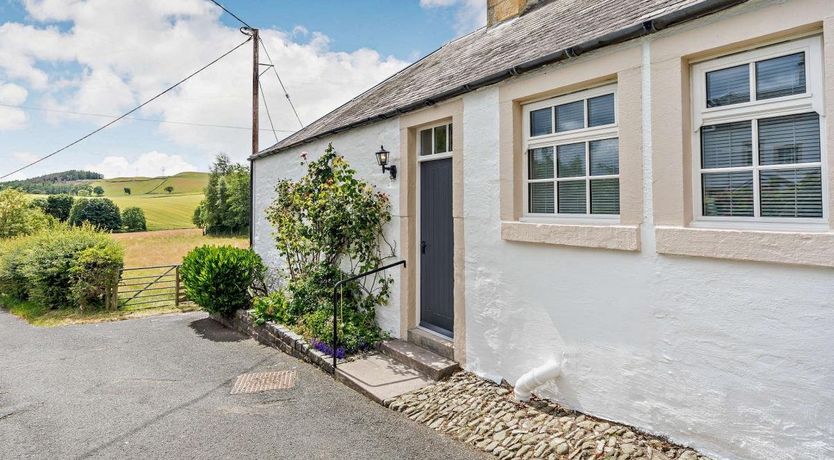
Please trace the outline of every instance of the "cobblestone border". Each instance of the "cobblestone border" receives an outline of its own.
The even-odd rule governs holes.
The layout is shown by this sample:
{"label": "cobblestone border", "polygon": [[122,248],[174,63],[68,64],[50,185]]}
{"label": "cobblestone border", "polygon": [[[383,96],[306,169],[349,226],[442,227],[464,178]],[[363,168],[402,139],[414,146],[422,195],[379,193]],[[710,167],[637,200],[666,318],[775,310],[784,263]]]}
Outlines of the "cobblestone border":
{"label": "cobblestone border", "polygon": [[304,338],[280,324],[268,322],[263,325],[256,325],[253,318],[247,310],[239,310],[230,318],[213,314],[209,317],[229,328],[238,331],[251,337],[262,344],[276,348],[290,355],[315,365],[329,373],[333,374],[332,357],[328,356],[312,347]]}
{"label": "cobblestone border", "polygon": [[528,403],[521,403],[514,400],[511,389],[480,378],[471,373],[459,372],[445,381],[402,395],[387,402],[388,408],[402,413],[417,422],[453,438],[492,454],[501,459],[635,460],[639,459],[662,460],[710,460],[692,449],[672,443],[662,437],[650,435],[632,427],[588,416],[546,400],[534,398]]}

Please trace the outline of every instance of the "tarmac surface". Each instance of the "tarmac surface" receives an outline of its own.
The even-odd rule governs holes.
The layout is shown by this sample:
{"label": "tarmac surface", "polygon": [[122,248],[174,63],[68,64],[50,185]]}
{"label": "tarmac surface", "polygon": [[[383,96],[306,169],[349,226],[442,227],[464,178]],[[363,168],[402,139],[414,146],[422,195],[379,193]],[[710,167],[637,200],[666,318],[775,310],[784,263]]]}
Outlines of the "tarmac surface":
{"label": "tarmac surface", "polygon": [[[0,310],[0,458],[138,458],[447,459],[491,458],[379,405],[334,380],[319,369],[227,329],[201,313],[176,314],[106,323],[38,328]],[[237,377],[243,373],[296,370],[295,387],[257,393],[229,394]]]}

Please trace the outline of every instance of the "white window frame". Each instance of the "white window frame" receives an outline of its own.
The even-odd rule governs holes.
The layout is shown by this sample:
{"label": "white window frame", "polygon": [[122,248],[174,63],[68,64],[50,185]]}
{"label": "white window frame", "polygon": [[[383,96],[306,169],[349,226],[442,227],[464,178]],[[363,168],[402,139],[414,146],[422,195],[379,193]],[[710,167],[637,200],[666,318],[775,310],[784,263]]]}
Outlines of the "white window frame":
{"label": "white window frame", "polygon": [[[693,64],[691,70],[691,105],[693,109],[692,157],[693,215],[692,227],[747,228],[753,227],[770,230],[827,230],[829,226],[828,197],[829,178],[828,174],[823,86],[823,65],[821,37],[817,35],[762,47]],[[821,167],[822,187],[822,218],[761,217],[759,170],[805,168]],[[820,119],[821,158],[819,162],[784,165],[759,165],[758,124],[759,119],[801,114],[816,112]],[[754,217],[730,216],[703,216],[702,173],[707,172],[731,172],[736,171],[753,171]],[[735,122],[752,121],[752,166],[701,169],[701,127]],[[756,101],[756,62],[773,58],[799,53],[805,53],[806,73],[806,93]],[[750,93],[751,101],[715,107],[707,107],[706,96],[706,73],[745,64],[749,65]]]}
{"label": "white window frame", "polygon": [[[591,198],[590,180],[620,178],[620,174],[610,175],[590,176],[590,147],[588,143],[592,141],[617,138],[619,143],[618,110],[619,101],[616,82],[605,85],[524,105],[522,109],[523,151],[523,201],[524,211],[520,219],[522,222],[611,224],[620,222],[620,214],[591,214]],[[584,100],[584,125],[588,124],[588,99],[610,94],[614,94],[614,124],[590,127],[556,133],[555,127],[556,119],[554,109],[551,118],[551,134],[530,136],[530,113],[543,108],[552,107],[578,101]],[[586,143],[585,156],[586,174],[582,176],[559,178],[557,168],[554,164],[554,178],[550,179],[533,180],[529,179],[529,150],[544,147],[554,147],[554,163],[557,161],[557,146],[575,143]],[[558,213],[558,183],[564,181],[576,181],[584,178],[586,185],[586,214]],[[554,213],[529,213],[529,184],[536,182],[554,182]],[[618,161],[621,156],[618,149]]]}
{"label": "white window frame", "polygon": [[[446,158],[451,156],[454,145],[452,137],[453,131],[452,122],[445,122],[443,123],[437,123],[421,128],[417,132],[417,156],[418,162],[430,159],[434,160],[439,159]],[[446,126],[446,147],[444,152],[434,152],[435,142],[435,128],[441,127]],[[431,130],[431,139],[432,153],[425,155],[421,155],[422,149],[422,132],[427,130]]]}

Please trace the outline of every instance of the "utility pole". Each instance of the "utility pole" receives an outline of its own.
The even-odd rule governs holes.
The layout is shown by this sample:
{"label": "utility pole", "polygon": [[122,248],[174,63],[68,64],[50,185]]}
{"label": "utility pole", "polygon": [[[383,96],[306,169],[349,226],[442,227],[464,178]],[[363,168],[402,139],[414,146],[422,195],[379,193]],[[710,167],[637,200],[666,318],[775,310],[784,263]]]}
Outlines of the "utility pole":
{"label": "utility pole", "polygon": [[[252,37],[253,47],[252,76],[252,134],[251,157],[253,157],[259,152],[259,78],[260,74],[259,51],[259,30],[255,28],[250,28],[246,27],[241,29],[242,32]],[[249,180],[249,189],[250,195],[249,202],[250,206],[249,219],[249,245],[251,249],[253,245],[254,229],[255,220],[254,217],[254,161],[250,159]]]}
{"label": "utility pole", "polygon": [[252,96],[252,156],[256,155],[259,150],[259,141],[258,137],[259,133],[259,68],[259,29],[251,29],[253,43]]}

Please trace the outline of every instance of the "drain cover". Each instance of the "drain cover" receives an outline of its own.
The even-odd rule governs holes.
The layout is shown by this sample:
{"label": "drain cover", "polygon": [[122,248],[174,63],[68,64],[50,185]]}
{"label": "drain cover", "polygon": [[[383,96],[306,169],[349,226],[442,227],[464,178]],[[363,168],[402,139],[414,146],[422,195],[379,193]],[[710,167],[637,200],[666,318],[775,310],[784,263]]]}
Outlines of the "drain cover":
{"label": "drain cover", "polygon": [[238,376],[229,394],[242,394],[262,392],[272,390],[293,388],[295,386],[297,373],[294,369],[289,371],[284,371],[249,373]]}

